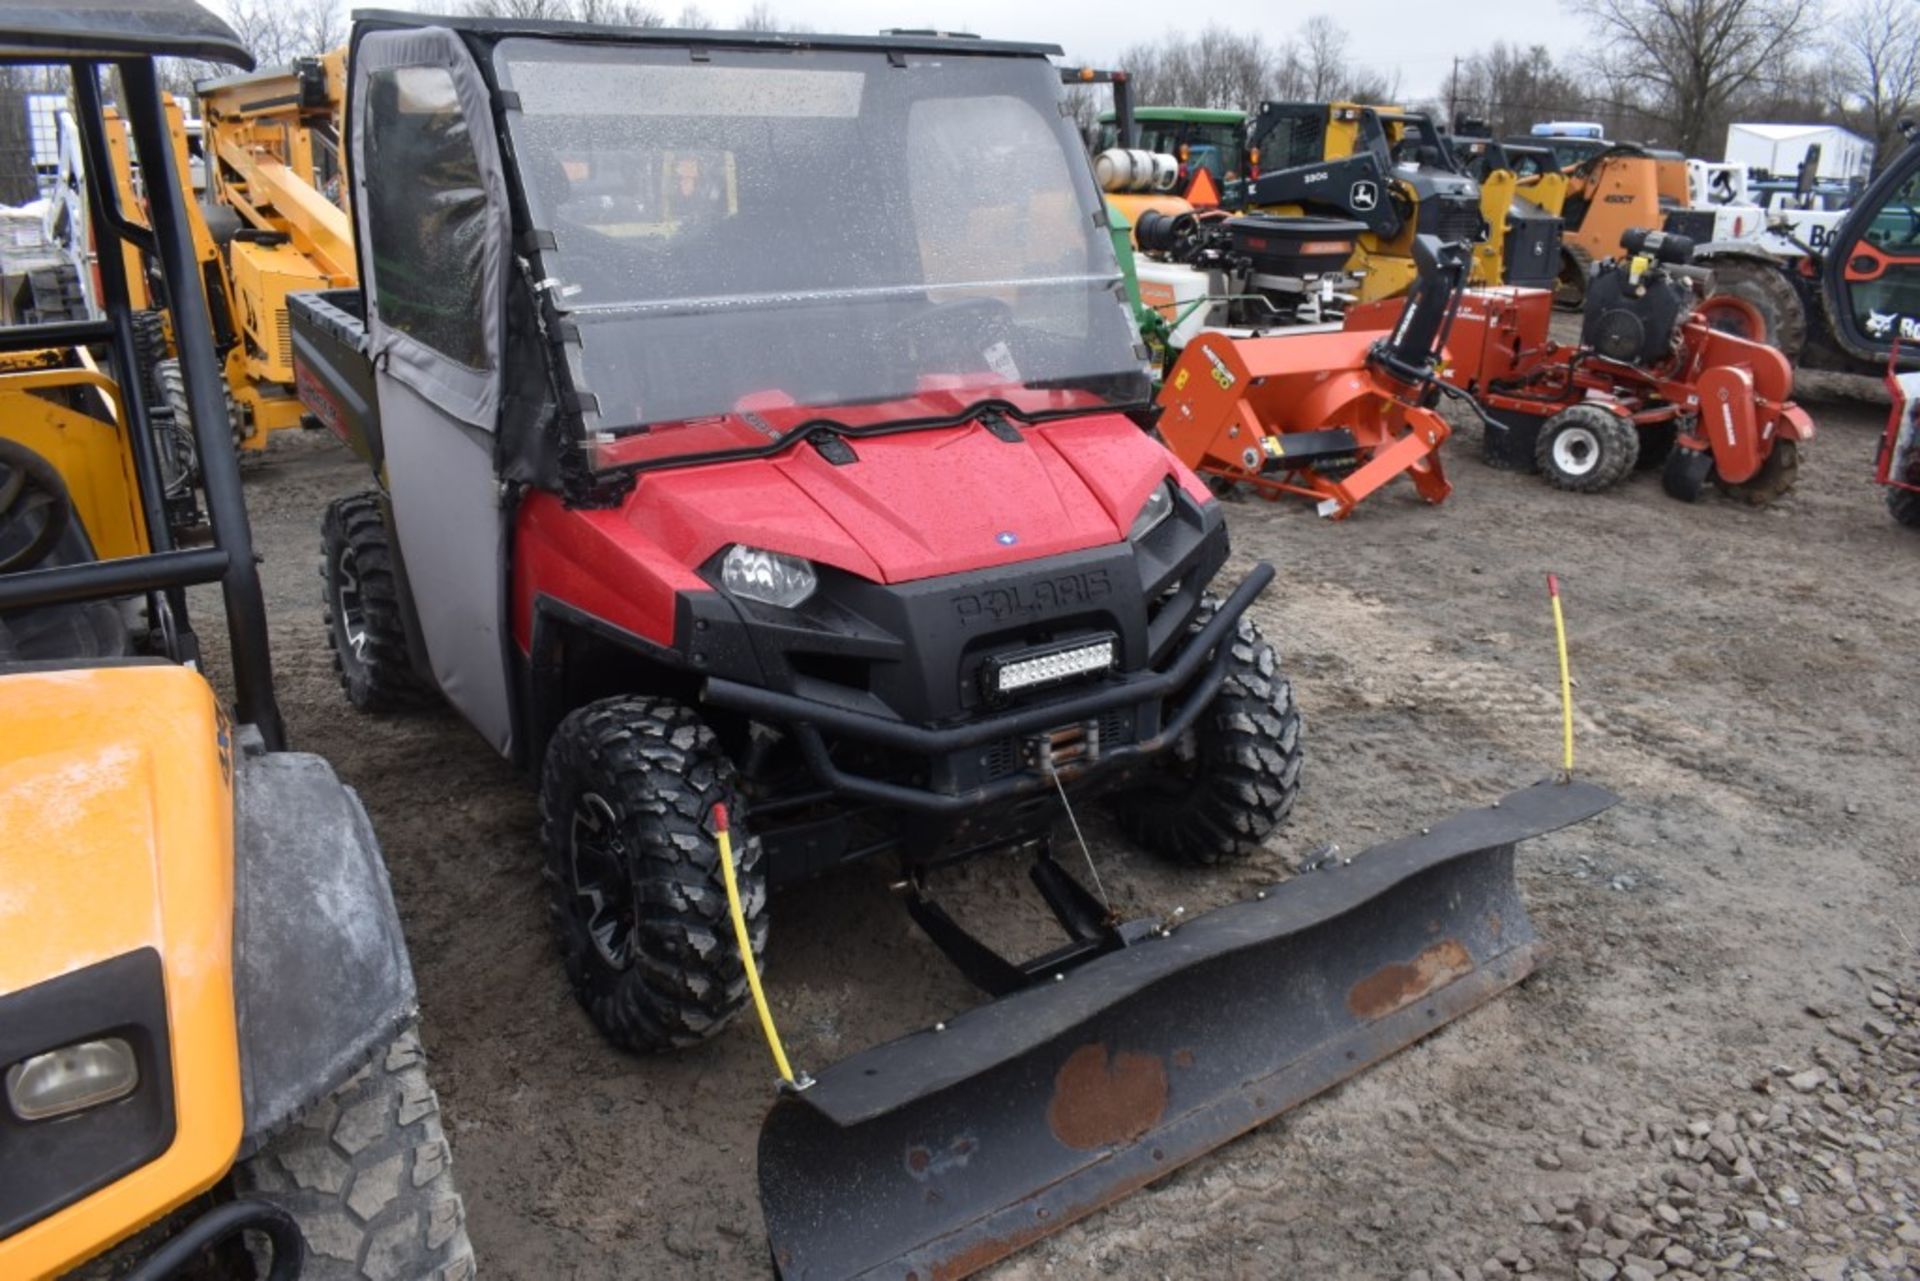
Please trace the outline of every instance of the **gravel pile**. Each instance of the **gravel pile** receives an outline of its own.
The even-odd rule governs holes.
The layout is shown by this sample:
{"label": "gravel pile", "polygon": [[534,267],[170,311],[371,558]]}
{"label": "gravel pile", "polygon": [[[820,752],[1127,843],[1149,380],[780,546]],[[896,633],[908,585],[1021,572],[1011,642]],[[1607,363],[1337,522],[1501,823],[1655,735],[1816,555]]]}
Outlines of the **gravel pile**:
{"label": "gravel pile", "polygon": [[1630,1190],[1522,1203],[1522,1238],[1467,1266],[1423,1269],[1407,1274],[1407,1281],[1484,1281],[1530,1273],[1592,1281],[1649,1281],[1655,1277],[1775,1278],[1850,1281],[1920,1278],[1920,984],[1865,972],[1866,1002],[1854,1009],[1807,1008],[1830,1035],[1805,1065],[1772,1065],[1756,1074],[1745,1096],[1730,1090],[1721,1110],[1652,1121],[1623,1133],[1599,1125],[1582,1129],[1578,1149],[1566,1143],[1535,1157],[1539,1169],[1579,1173],[1595,1169],[1595,1157],[1614,1170],[1636,1149],[1647,1167]]}

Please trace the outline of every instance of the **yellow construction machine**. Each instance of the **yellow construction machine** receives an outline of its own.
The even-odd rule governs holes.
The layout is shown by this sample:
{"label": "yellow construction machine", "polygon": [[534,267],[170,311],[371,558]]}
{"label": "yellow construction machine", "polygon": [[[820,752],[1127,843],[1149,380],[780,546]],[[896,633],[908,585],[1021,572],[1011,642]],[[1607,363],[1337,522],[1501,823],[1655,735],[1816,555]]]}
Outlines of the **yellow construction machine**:
{"label": "yellow construction machine", "polygon": [[1350,102],[1265,102],[1249,124],[1249,146],[1257,174],[1247,185],[1247,208],[1263,212],[1353,219],[1367,225],[1348,268],[1361,276],[1357,295],[1360,302],[1404,295],[1420,275],[1412,249],[1417,235],[1474,244],[1473,284],[1550,285],[1559,267],[1559,217],[1544,198],[1524,197],[1510,168],[1489,169],[1478,179],[1468,171],[1428,114]]}
{"label": "yellow construction machine", "polygon": [[[474,1268],[444,1131],[416,1032],[417,994],[384,863],[361,803],[320,757],[288,750],[272,681],[266,614],[236,459],[218,417],[222,378],[189,225],[192,201],[167,129],[154,61],[172,56],[245,65],[248,53],[224,22],[187,0],[153,0],[131,12],[95,4],[27,3],[0,9],[0,61],[69,70],[86,224],[73,229],[94,287],[86,317],[0,326],[0,1000],[0,1278],[29,1281],[61,1276],[359,1281],[376,1276],[468,1281]],[[207,530],[190,545],[174,540],[149,384],[136,335],[136,293],[163,299],[199,428]],[[223,607],[225,695],[208,679],[188,603]],[[132,152],[110,157],[104,100],[110,78]],[[138,221],[114,184],[114,174],[147,176],[151,199]]]}
{"label": "yellow construction machine", "polygon": [[[344,50],[279,67],[202,82],[197,86],[207,173],[206,205],[187,199],[193,244],[213,314],[216,341],[223,358],[236,446],[246,450],[263,450],[273,432],[302,425],[303,411],[296,396],[285,298],[291,293],[350,286],[356,281],[351,230],[342,202],[343,167],[337,143],[343,99]],[[157,361],[152,372],[155,395],[174,418],[177,440],[191,440],[189,413],[171,335],[159,334],[169,358]],[[109,120],[114,175],[124,208],[139,208],[138,176],[127,158],[125,130]],[[187,173],[188,136],[180,104],[167,100],[167,118],[181,176]]]}

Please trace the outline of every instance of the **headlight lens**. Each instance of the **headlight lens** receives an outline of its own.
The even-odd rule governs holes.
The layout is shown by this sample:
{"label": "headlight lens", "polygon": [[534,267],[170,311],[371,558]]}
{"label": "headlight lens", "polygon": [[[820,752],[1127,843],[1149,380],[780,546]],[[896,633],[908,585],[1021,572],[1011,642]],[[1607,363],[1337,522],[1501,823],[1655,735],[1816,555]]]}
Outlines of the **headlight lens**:
{"label": "headlight lens", "polygon": [[28,1058],[12,1066],[6,1074],[6,1092],[10,1107],[24,1121],[38,1121],[77,1112],[118,1099],[132,1093],[140,1081],[137,1060],[132,1047],[122,1038],[109,1037],[77,1043]]}
{"label": "headlight lens", "polygon": [[1133,522],[1128,534],[1129,541],[1138,541],[1158,527],[1172,512],[1174,507],[1173,482],[1169,480],[1152,490]]}
{"label": "headlight lens", "polygon": [[818,580],[814,567],[806,559],[735,544],[726,553],[721,568],[722,583],[728,592],[741,598],[783,608],[795,608],[809,598],[817,590]]}

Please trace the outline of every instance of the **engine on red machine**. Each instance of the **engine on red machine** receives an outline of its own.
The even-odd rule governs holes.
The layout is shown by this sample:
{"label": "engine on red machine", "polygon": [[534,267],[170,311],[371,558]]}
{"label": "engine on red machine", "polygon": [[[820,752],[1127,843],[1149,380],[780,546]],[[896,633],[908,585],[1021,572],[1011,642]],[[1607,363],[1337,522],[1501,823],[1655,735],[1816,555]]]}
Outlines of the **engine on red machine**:
{"label": "engine on red machine", "polygon": [[1681,235],[1635,228],[1622,237],[1625,259],[1606,261],[1597,266],[1589,282],[1583,312],[1582,345],[1610,360],[1645,367],[1656,365],[1672,354],[1677,346],[1680,328],[1697,301],[1694,280],[1697,269],[1691,268],[1694,241]]}

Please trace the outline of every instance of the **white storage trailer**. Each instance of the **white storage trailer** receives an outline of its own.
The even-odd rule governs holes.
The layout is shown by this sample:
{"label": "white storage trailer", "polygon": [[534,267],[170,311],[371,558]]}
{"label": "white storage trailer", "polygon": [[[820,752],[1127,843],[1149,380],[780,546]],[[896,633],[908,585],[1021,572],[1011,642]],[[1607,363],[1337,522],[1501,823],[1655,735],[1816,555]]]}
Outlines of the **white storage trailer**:
{"label": "white storage trailer", "polygon": [[1845,129],[1827,125],[1736,123],[1729,125],[1724,161],[1780,177],[1795,176],[1810,146],[1819,145],[1821,149],[1815,177],[1820,181],[1845,183],[1864,182],[1870,174],[1875,151],[1874,144]]}

